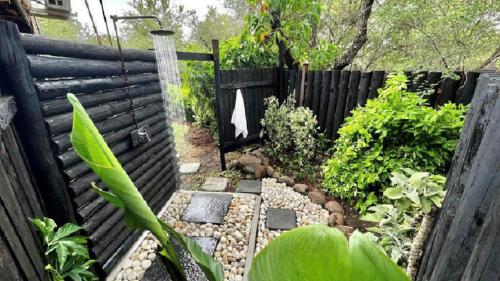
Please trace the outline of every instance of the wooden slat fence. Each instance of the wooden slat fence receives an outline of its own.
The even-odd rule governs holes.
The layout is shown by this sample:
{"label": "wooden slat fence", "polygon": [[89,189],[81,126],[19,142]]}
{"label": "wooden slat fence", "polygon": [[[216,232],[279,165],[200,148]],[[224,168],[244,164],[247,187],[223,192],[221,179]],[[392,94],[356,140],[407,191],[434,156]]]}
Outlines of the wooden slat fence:
{"label": "wooden slat fence", "polygon": [[[236,149],[243,144],[258,141],[261,128],[260,121],[263,117],[265,111],[264,100],[269,97],[276,94],[279,86],[278,81],[278,68],[272,68],[268,69],[221,70],[220,91],[220,98],[217,105],[220,109],[220,115],[217,117],[221,119],[222,135],[222,140],[220,143],[225,153]],[[235,139],[235,126],[230,122],[235,104],[236,92],[239,88],[241,90],[244,101],[248,132],[248,136],[244,139],[241,135]]]}
{"label": "wooden slat fence", "polygon": [[[72,221],[83,226],[88,237],[91,255],[98,260],[96,270],[101,276],[105,275],[129,248],[139,235],[137,231],[133,233],[127,229],[123,221],[123,212],[106,202],[90,189],[90,183],[95,180],[99,186],[104,187],[96,176],[80,159],[72,149],[69,138],[72,122],[71,107],[65,97],[68,92],[76,94],[124,168],[154,211],[158,212],[179,184],[178,169],[171,127],[167,120],[157,73],[154,52],[143,50],[124,50],[124,56],[130,90],[131,101],[125,89],[126,84],[122,72],[119,53],[113,48],[72,43],[27,35],[20,35],[12,23],[0,22],[0,63],[2,75],[8,78],[10,92],[15,96],[19,109],[19,117],[16,122],[49,216],[54,218],[60,223]],[[134,118],[140,127],[147,127],[152,141],[135,147],[131,143],[130,132],[135,129]]]}
{"label": "wooden slat fence", "polygon": [[23,150],[19,143],[15,129],[11,123],[16,110],[13,96],[2,95],[0,90],[0,280],[10,280],[14,281],[29,280],[48,280],[44,270],[44,262],[42,252],[42,244],[36,231],[28,219],[43,216],[42,208],[34,181],[26,164]]}
{"label": "wooden slat fence", "polygon": [[[367,100],[376,97],[379,89],[383,87],[387,74],[383,71],[364,72],[356,71],[308,71],[306,74],[304,96],[300,93],[302,72],[292,70],[285,75],[288,77],[285,95],[277,93],[278,96],[295,95],[296,104],[309,107],[317,117],[318,125],[329,139],[336,139],[338,130],[354,108],[365,105]],[[446,78],[439,72],[408,72],[405,74],[409,77],[408,90],[413,91],[418,91],[426,89],[433,89],[427,99],[432,106],[438,106],[450,102],[468,104],[472,98],[479,74],[478,72],[458,73],[460,79]]]}

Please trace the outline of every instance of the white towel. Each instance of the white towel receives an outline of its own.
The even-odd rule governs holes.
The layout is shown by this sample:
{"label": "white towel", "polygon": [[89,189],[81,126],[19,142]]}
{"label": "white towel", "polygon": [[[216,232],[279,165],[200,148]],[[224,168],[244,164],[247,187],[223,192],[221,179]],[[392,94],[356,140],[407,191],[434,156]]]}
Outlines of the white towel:
{"label": "white towel", "polygon": [[231,123],[235,125],[235,138],[237,138],[241,133],[245,139],[246,138],[248,134],[247,124],[245,112],[244,102],[242,94],[240,89],[238,89],[236,93],[236,95],[235,106],[232,114]]}

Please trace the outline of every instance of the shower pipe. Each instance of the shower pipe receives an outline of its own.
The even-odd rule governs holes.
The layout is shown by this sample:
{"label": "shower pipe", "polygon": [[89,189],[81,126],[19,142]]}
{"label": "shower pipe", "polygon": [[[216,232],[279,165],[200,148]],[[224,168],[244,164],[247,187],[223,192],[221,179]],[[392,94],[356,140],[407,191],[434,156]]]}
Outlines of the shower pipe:
{"label": "shower pipe", "polygon": [[[154,31],[159,33],[163,31],[161,21],[159,17],[151,15],[137,16],[123,16],[111,15],[110,17],[113,21],[114,28],[116,36],[118,50],[120,55],[122,71],[122,74],[124,78],[125,86],[125,90],[129,99],[132,112],[132,118],[134,123],[135,129],[131,133],[132,140],[132,144],[134,147],[142,143],[149,142],[150,138],[146,128],[139,128],[136,118],[135,113],[132,97],[129,90],[129,84],[127,72],[124,59],[117,26],[117,21],[120,20],[146,19],[155,19],[160,27],[160,30]],[[173,34],[173,32],[165,31],[169,34]]]}

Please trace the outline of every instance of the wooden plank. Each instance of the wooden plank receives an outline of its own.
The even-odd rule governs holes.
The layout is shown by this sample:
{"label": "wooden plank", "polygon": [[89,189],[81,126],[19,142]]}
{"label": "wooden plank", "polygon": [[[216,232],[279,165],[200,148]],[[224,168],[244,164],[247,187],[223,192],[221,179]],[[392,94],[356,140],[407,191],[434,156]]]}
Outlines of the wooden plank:
{"label": "wooden plank", "polygon": [[216,115],[217,121],[219,140],[219,148],[220,154],[221,168],[223,171],[226,170],[225,156],[224,145],[225,133],[223,127],[222,113],[221,88],[221,74],[219,56],[219,44],[218,40],[212,40],[212,46],[214,61],[214,71],[215,93]]}
{"label": "wooden plank", "polygon": [[460,82],[461,81],[457,79],[453,79],[448,77],[444,79],[442,83],[440,88],[438,90],[438,94],[435,101],[433,105],[436,106],[440,106],[445,104],[446,103],[455,101],[455,94],[459,86]]}
{"label": "wooden plank", "polygon": [[[77,79],[66,79],[51,81],[36,81],[35,85],[40,100],[45,100],[58,97],[63,97],[68,93],[82,94],[85,93],[93,93],[106,90],[121,88],[125,86],[125,79],[121,76],[116,77],[105,77]],[[128,75],[128,85],[131,87],[144,84],[159,82],[159,78],[157,73],[152,73],[150,74],[142,74]]]}
{"label": "wooden plank", "polygon": [[342,124],[344,119],[344,115],[346,103],[346,98],[348,90],[349,79],[350,75],[350,71],[341,71],[340,79],[339,84],[339,89],[335,112],[333,127],[333,140],[338,139],[338,131]]}
{"label": "wooden plank", "polygon": [[0,231],[0,280],[23,281],[25,279],[18,270],[14,255],[11,252],[3,237]]}
{"label": "wooden plank", "polygon": [[307,76],[306,80],[307,82],[305,92],[304,102],[304,106],[307,107],[312,108],[313,98],[313,83],[316,72],[314,71],[309,71],[308,73],[307,71]]}
{"label": "wooden plank", "polygon": [[302,70],[298,69],[300,70],[297,70],[296,75],[295,86],[294,86],[296,102],[296,106],[299,106],[300,104],[300,90],[301,84]]}
{"label": "wooden plank", "polygon": [[428,77],[428,78],[425,84],[427,89],[429,89],[430,93],[426,98],[428,101],[430,105],[434,105],[436,101],[438,93],[437,92],[440,87],[441,83],[441,76],[442,76],[441,72],[429,72]]}
{"label": "wooden plank", "polygon": [[16,126],[19,130],[20,137],[26,150],[27,158],[29,160],[40,189],[40,193],[45,201],[51,203],[45,205],[47,209],[47,215],[53,218],[57,222],[75,222],[74,211],[69,196],[64,179],[59,170],[49,142],[49,136],[43,118],[30,70],[30,66],[23,48],[20,43],[17,27],[11,22],[0,21],[0,64],[0,84],[2,89],[14,95],[20,113],[16,117]]}
{"label": "wooden plank", "polygon": [[[86,59],[119,61],[121,57],[118,49],[113,47],[79,43],[63,40],[47,38],[39,35],[21,34],[21,43],[28,54],[40,54],[53,56]],[[139,49],[122,49],[122,56],[125,61],[135,61],[156,62],[155,51]]]}
{"label": "wooden plank", "polygon": [[328,104],[329,106],[330,86],[331,78],[332,74],[331,71],[323,71],[322,83],[321,92],[321,97],[319,103],[320,103],[319,108],[319,115],[318,120],[321,132],[322,131],[324,131],[326,127]]}
{"label": "wooden plank", "polygon": [[480,73],[476,72],[466,72],[461,81],[461,84],[456,94],[456,102],[460,104],[469,104],[471,101],[477,84],[477,80],[479,76]]}
{"label": "wooden plank", "polygon": [[208,53],[190,52],[182,52],[178,51],[176,52],[177,58],[178,60],[191,61],[214,61],[214,59],[213,54]]}
{"label": "wooden plank", "polygon": [[[86,59],[68,58],[48,57],[28,55],[28,59],[31,67],[31,72],[34,78],[52,78],[73,77],[71,78],[86,77],[117,76],[124,74],[123,73],[121,62],[117,61],[85,60]],[[149,62],[132,61],[124,63],[128,74],[151,73],[157,73],[157,67],[155,63]]]}
{"label": "wooden plank", "polygon": [[[497,206],[500,195],[500,163],[499,159],[500,155],[500,131],[497,126],[500,121],[500,80],[495,81],[494,74],[482,74],[472,101],[448,175],[445,187],[447,192],[442,209],[426,244],[417,280],[498,280],[500,273],[498,269],[500,262],[497,248],[478,253],[477,250],[484,250],[487,244],[498,246],[498,241],[493,243],[483,240],[497,237],[500,228],[499,219],[491,220],[491,215],[498,218]],[[472,279],[464,278],[464,273],[470,274],[484,278]],[[497,232],[485,232],[494,228]],[[489,226],[486,222],[494,224]]]}
{"label": "wooden plank", "polygon": [[[123,100],[129,100],[129,93],[132,98],[137,98],[139,97],[157,93],[161,93],[161,88],[159,83],[151,83],[129,88],[128,94],[125,88],[121,88],[97,93],[83,94],[77,96],[82,105],[86,108],[99,105],[101,104]],[[41,106],[45,116],[48,116],[72,111],[72,106],[66,98],[60,99],[53,99],[41,102]]]}
{"label": "wooden plank", "polygon": [[351,115],[351,111],[356,107],[357,101],[358,90],[361,73],[358,71],[351,71],[349,82],[348,92],[346,98],[346,102],[344,114],[344,118],[346,118],[350,116]]}
{"label": "wooden plank", "polygon": [[326,135],[328,139],[332,139],[333,135],[334,120],[336,109],[336,102],[337,104],[339,85],[341,72],[337,70],[333,70],[331,74],[329,94],[329,100],[327,113],[326,124]]}
{"label": "wooden plank", "polygon": [[370,89],[368,97],[368,99],[372,99],[377,97],[378,95],[378,89],[382,87],[383,87],[385,76],[385,72],[383,71],[374,71],[372,75],[372,81],[371,79]]}
{"label": "wooden plank", "polygon": [[311,109],[315,115],[319,115],[319,105],[321,97],[321,93],[322,87],[321,89],[322,77],[322,73],[321,71],[317,71],[314,76],[313,85],[313,89],[312,104]]}
{"label": "wooden plank", "polygon": [[279,85],[278,81],[274,80],[264,80],[260,81],[254,81],[236,82],[221,84],[221,89],[241,89],[245,88],[264,87],[275,87]]}
{"label": "wooden plank", "polygon": [[7,128],[10,124],[14,116],[17,111],[17,106],[16,108],[14,97],[10,96],[1,96],[0,94],[0,132]]}
{"label": "wooden plank", "polygon": [[361,75],[359,85],[359,90],[358,94],[357,105],[362,107],[365,106],[367,101],[370,88],[370,85],[372,76],[372,72],[362,72]]}
{"label": "wooden plank", "polygon": [[[142,107],[149,105],[163,106],[163,99],[160,93],[150,95],[133,99],[133,107],[129,100],[113,103],[103,104],[88,108],[85,109],[94,122],[99,122],[121,113],[126,113],[134,108],[140,108],[133,111],[137,112],[140,111]],[[48,127],[51,135],[56,135],[68,132],[71,130],[72,124],[72,112],[66,113],[51,116],[45,119],[46,124]]]}

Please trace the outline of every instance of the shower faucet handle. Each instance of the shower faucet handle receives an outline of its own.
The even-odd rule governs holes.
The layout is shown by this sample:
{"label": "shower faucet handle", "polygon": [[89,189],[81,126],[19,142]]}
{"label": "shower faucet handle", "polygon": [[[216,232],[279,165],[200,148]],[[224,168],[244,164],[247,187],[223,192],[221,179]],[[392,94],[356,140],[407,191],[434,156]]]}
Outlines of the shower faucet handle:
{"label": "shower faucet handle", "polygon": [[141,127],[131,132],[132,145],[134,148],[144,143],[150,142],[152,140],[151,139],[148,132],[146,127]]}

